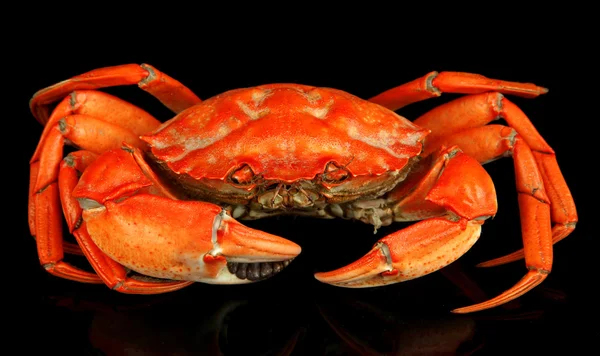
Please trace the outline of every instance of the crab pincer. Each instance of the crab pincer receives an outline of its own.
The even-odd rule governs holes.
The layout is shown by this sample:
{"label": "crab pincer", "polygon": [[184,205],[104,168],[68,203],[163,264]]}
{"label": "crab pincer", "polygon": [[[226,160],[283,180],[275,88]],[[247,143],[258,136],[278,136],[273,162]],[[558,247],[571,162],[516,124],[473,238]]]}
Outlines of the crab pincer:
{"label": "crab pincer", "polygon": [[[124,292],[147,293],[156,292],[162,283],[147,282],[143,285],[126,276],[125,268],[147,276],[169,281],[203,282],[213,284],[243,284],[272,277],[300,253],[301,249],[297,244],[277,236],[244,226],[233,218],[221,207],[212,203],[196,201],[184,201],[176,199],[142,160],[140,151],[129,146],[100,157],[88,166],[73,189],[70,198],[76,200],[80,207],[70,204],[74,216],[80,215],[83,222],[76,230],[79,243],[98,275],[108,284]],[[121,179],[117,182],[108,178],[118,173]]]}

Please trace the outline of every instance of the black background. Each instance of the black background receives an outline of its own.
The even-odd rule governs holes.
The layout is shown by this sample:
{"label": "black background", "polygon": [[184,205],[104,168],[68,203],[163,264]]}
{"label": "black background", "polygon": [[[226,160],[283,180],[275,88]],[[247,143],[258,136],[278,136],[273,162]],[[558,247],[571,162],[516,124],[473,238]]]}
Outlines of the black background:
{"label": "black background", "polygon": [[[406,28],[389,40],[340,28],[327,30],[312,26],[301,28],[299,40],[277,32],[288,27],[249,27],[230,34],[221,27],[210,29],[185,29],[186,37],[147,33],[147,27],[116,34],[107,32],[93,35],[64,24],[43,23],[30,23],[37,35],[29,38],[26,46],[10,53],[14,63],[6,75],[17,74],[12,89],[13,100],[4,104],[18,113],[7,122],[17,130],[6,135],[18,135],[18,149],[10,149],[11,159],[16,159],[9,192],[15,217],[7,222],[17,227],[15,250],[7,253],[17,258],[18,268],[8,268],[17,278],[8,292],[19,298],[17,333],[31,342],[18,342],[22,349],[36,349],[67,354],[218,354],[218,348],[227,355],[285,354],[286,343],[296,338],[293,355],[332,355],[409,352],[416,348],[426,355],[447,350],[461,354],[474,351],[476,355],[558,351],[582,352],[593,348],[600,334],[597,324],[596,264],[597,258],[593,197],[597,195],[592,172],[597,167],[594,127],[597,112],[584,109],[594,102],[581,95],[597,89],[587,82],[597,76],[582,63],[586,57],[572,41],[550,30],[507,38],[499,34],[474,38],[472,34],[440,32],[416,46],[405,43]],[[246,286],[221,287],[196,284],[176,293],[158,296],[127,296],[110,291],[102,285],[84,285],[51,277],[38,266],[34,240],[30,236],[26,219],[28,164],[42,129],[29,112],[28,101],[35,91],[91,69],[126,63],[148,63],[184,83],[203,99],[230,89],[274,82],[291,82],[340,88],[365,99],[434,70],[475,72],[492,78],[535,83],[551,90],[538,99],[509,98],[526,112],[556,154],[579,210],[580,222],[572,236],[556,245],[553,272],[543,284],[506,307],[464,316],[451,315],[449,310],[473,303],[451,280],[466,278],[490,298],[516,283],[526,271],[523,262],[487,269],[477,269],[473,265],[520,248],[520,232],[512,161],[508,158],[486,165],[498,190],[499,214],[484,225],[480,241],[458,261],[442,271],[420,279],[377,289],[350,290],[321,285],[312,273],[340,267],[363,255],[377,239],[405,225],[382,228],[374,237],[371,227],[355,222],[284,218],[254,222],[246,224],[294,240],[303,247],[303,252],[283,273],[265,282]],[[146,93],[133,86],[106,90],[144,108],[163,121],[172,114]],[[410,120],[457,95],[448,94],[398,111]],[[331,325],[350,331],[361,346],[353,350],[352,342],[336,333]],[[214,318],[231,307],[220,329]]]}

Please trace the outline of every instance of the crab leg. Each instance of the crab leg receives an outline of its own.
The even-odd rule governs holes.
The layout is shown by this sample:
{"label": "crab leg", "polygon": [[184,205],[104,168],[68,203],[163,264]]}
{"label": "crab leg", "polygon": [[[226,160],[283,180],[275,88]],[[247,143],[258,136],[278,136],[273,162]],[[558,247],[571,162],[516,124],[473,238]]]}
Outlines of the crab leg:
{"label": "crab leg", "polygon": [[151,131],[160,125],[160,122],[148,113],[134,105],[116,97],[102,92],[91,90],[80,90],[72,92],[60,102],[50,116],[43,130],[40,140],[32,158],[31,162],[39,160],[42,148],[49,132],[60,120],[69,115],[80,114],[100,118],[104,121],[121,126],[138,135],[142,135]]}
{"label": "crab leg", "polygon": [[[129,136],[139,135],[149,132],[160,125],[159,121],[141,109],[131,104],[111,95],[96,91],[76,91],[70,95],[57,105],[45,127],[35,152],[30,162],[30,177],[29,222],[31,234],[35,236],[34,218],[35,214],[35,204],[34,193],[56,179],[60,162],[62,158],[62,146],[65,141],[56,135],[56,128],[60,126],[59,121],[73,115],[83,115],[96,118],[91,121],[100,120],[114,126],[118,126],[130,132]],[[50,151],[44,153],[41,175],[48,175],[44,181],[36,186],[44,148]],[[100,150],[91,147],[90,150],[100,154]],[[57,140],[60,142],[48,142],[49,136],[53,137],[49,140]],[[119,147],[121,143],[116,141],[115,147]]]}
{"label": "crab leg", "polygon": [[[29,198],[35,200],[35,209],[30,219],[35,220],[35,229],[36,242],[40,264],[50,273],[56,276],[85,283],[102,283],[102,280],[94,273],[87,272],[73,266],[63,261],[64,255],[62,232],[61,210],[59,195],[59,188],[69,187],[70,176],[74,176],[65,171],[73,170],[67,162],[73,162],[74,158],[85,153],[76,153],[69,159],[64,162],[61,168],[61,175],[59,182],[54,181],[48,185],[41,191]],[[77,222],[77,216],[76,212],[72,211],[72,204],[63,205],[68,225],[70,229],[74,229]],[[81,168],[91,157],[89,155],[76,160]],[[62,194],[63,201],[68,201],[68,195]]]}
{"label": "crab leg", "polygon": [[[74,279],[79,280],[83,278],[98,283],[97,276],[76,275],[78,270],[62,261],[64,252],[79,252],[77,248],[63,242],[61,216],[57,215],[60,210],[58,179],[65,139],[82,148],[98,154],[109,148],[121,146],[123,141],[142,146],[135,132],[145,132],[148,128],[157,126],[159,122],[141,110],[132,105],[106,94],[91,91],[87,92],[73,93],[70,98],[65,99],[54,111],[51,120],[52,124],[45,127],[46,136],[42,139],[30,164],[29,219],[30,232],[36,240],[41,264],[49,268],[50,273],[68,278],[70,273]],[[73,110],[89,113],[75,115],[61,116]],[[100,120],[88,114],[106,114],[106,120]],[[130,129],[122,128],[121,124]]]}
{"label": "crab leg", "polygon": [[[32,185],[30,201],[34,202],[30,206],[33,223],[31,227],[36,240],[40,262],[50,273],[57,276],[82,282],[97,283],[104,283],[116,289],[127,289],[131,292],[143,293],[150,289],[154,293],[165,292],[183,288],[191,283],[185,282],[170,282],[162,283],[139,281],[127,279],[125,269],[120,265],[109,259],[93,245],[81,220],[81,210],[71,194],[78,180],[77,175],[88,165],[95,155],[114,147],[120,147],[124,141],[139,146],[144,145],[132,132],[117,125],[86,115],[70,115],[60,120],[50,131],[42,147],[39,161],[32,164],[36,178]],[[68,225],[83,252],[99,275],[79,270],[63,261],[61,212],[58,187],[60,190],[60,198]],[[64,161],[59,173],[58,166],[62,155],[65,138],[77,146],[90,151],[68,156]]]}
{"label": "crab leg", "polygon": [[[95,70],[51,86],[36,93],[30,103],[31,110],[38,120],[45,125],[37,148],[30,162],[31,170],[31,190],[35,186],[38,179],[34,171],[38,170],[43,148],[47,146],[57,148],[53,143],[46,143],[51,132],[60,121],[67,116],[78,114],[99,118],[108,123],[122,127],[135,135],[140,135],[151,131],[160,125],[159,121],[143,110],[114,96],[93,90],[85,90],[117,85],[138,84],[141,88],[151,93],[173,110],[177,112],[199,102],[198,98],[180,83],[148,65],[125,65]],[[42,174],[53,172],[56,176],[62,155],[48,155]],[[33,218],[35,209],[35,199],[31,198],[29,202],[29,223],[31,232],[35,237],[35,219]],[[56,107],[48,119],[48,112],[49,105],[62,98],[64,98]]]}
{"label": "crab leg", "polygon": [[[504,151],[492,151],[478,147],[485,143],[486,137],[473,138],[467,135],[485,135],[483,131],[474,131],[469,129],[483,126],[498,118],[502,118],[514,129],[533,151],[533,155],[539,169],[550,203],[553,228],[553,243],[559,242],[574,231],[578,218],[575,205],[572,196],[558,165],[554,151],[544,140],[524,113],[514,104],[499,93],[486,93],[477,95],[467,96],[455,100],[434,109],[417,119],[415,123],[432,131],[426,142],[425,153],[431,152],[443,145],[450,145],[457,144],[469,154],[478,159],[482,164],[492,161],[510,153],[504,144]],[[480,264],[481,267],[489,267],[507,263],[524,258],[524,251],[520,250],[508,255]],[[496,142],[500,142],[500,137],[495,137]]]}
{"label": "crab leg", "polygon": [[75,90],[96,89],[114,86],[139,84],[138,86],[160,100],[163,104],[176,113],[196,104],[202,101],[197,96],[181,83],[147,64],[129,64],[97,69],[74,77],[38,91],[30,101],[30,108],[35,118],[42,124],[46,124],[49,117],[49,105],[63,98]]}
{"label": "crab leg", "polygon": [[[76,239],[84,254],[97,274],[86,273],[93,276],[96,283],[104,283],[111,288],[122,292],[146,294],[151,293],[162,293],[181,289],[193,283],[184,281],[152,281],[138,280],[128,277],[124,267],[107,257],[93,242],[88,234],[86,224],[82,218],[82,209],[73,195],[74,190],[79,180],[79,176],[87,167],[90,163],[96,159],[97,155],[87,151],[77,151],[66,157],[61,166],[59,178],[60,197],[68,227]],[[65,278],[83,281],[78,275],[69,271],[72,273],[54,274]],[[55,209],[51,221],[60,221],[59,209]],[[62,239],[61,233],[52,235],[54,241]],[[70,266],[63,262],[59,262],[64,266]]]}
{"label": "crab leg", "polygon": [[[35,240],[35,205],[36,195],[34,191],[35,183],[37,179],[38,170],[39,166],[39,161],[30,166],[30,176],[28,210],[28,220],[30,228],[30,231]],[[79,255],[83,254],[80,248],[75,244],[66,241],[62,241],[62,247],[64,253]]]}
{"label": "crab leg", "polygon": [[528,272],[524,278],[511,288],[492,300],[468,307],[457,309],[453,312],[462,313],[476,311],[492,307],[513,299],[532,289],[544,280],[551,271],[553,259],[552,245],[553,241],[550,201],[544,187],[542,176],[531,150],[522,138],[513,129],[499,125],[489,125],[465,131],[449,136],[445,144],[457,144],[468,154],[482,162],[509,154],[513,156],[514,161],[522,234],[524,246],[523,252]]}
{"label": "crab leg", "polygon": [[493,91],[529,98],[532,98],[548,92],[547,88],[540,87],[530,83],[523,83],[504,81],[487,78],[481,75],[469,73],[457,72],[443,72],[439,73],[434,71],[422,77],[384,92],[368,100],[370,101],[379,104],[391,110],[397,110],[412,103],[439,96],[443,93],[475,94]]}
{"label": "crab leg", "polygon": [[101,283],[100,279],[93,273],[86,272],[70,265],[63,261],[64,254],[62,244],[62,228],[60,225],[60,206],[54,202],[58,202],[58,191],[55,184],[52,184],[42,193],[37,196],[37,205],[41,208],[37,210],[38,216],[36,223],[38,228],[36,241],[40,263],[48,272],[56,276],[81,282],[90,283]]}
{"label": "crab leg", "polygon": [[[401,186],[389,194],[389,201],[400,200],[393,209],[397,220],[408,220],[421,218],[429,211],[435,216],[382,238],[367,255],[346,267],[331,272],[319,273],[315,276],[321,281],[345,287],[367,287],[395,283],[419,277],[437,270],[451,263],[467,251],[478,239],[483,221],[496,213],[497,208],[493,183],[479,162],[454,146],[440,151],[431,162],[430,170],[420,176],[420,182],[408,181],[409,187]],[[467,313],[499,306],[522,295],[536,286],[546,278],[552,266],[552,243],[549,206],[539,172],[530,149],[523,140],[516,136],[513,151],[519,197],[526,264],[530,271],[516,285],[491,300],[468,307],[456,309],[455,313]],[[500,143],[490,135],[485,142],[476,141],[475,145],[482,151],[492,151],[487,154],[491,157]],[[455,176],[463,176],[463,180],[456,180]],[[491,126],[480,129],[495,129]]]}
{"label": "crab leg", "polygon": [[53,182],[57,181],[58,167],[63,155],[63,148],[66,138],[75,145],[83,149],[98,154],[115,147],[120,147],[124,141],[138,147],[143,147],[144,143],[132,132],[121,127],[87,115],[70,115],[60,120],[50,131],[41,151],[39,164],[37,168],[37,178],[32,192],[39,192]]}

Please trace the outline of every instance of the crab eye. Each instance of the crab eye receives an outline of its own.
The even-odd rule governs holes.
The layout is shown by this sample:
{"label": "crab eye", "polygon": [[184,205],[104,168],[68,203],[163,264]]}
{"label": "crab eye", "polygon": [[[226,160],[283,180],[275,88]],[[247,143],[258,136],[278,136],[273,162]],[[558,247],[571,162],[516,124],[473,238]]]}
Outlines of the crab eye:
{"label": "crab eye", "polygon": [[340,183],[346,180],[350,175],[350,174],[346,168],[340,166],[333,162],[327,164],[323,178],[325,182],[332,183]]}
{"label": "crab eye", "polygon": [[251,184],[254,176],[254,173],[251,168],[247,165],[244,165],[234,171],[230,176],[230,181],[235,184],[240,185],[246,185]]}

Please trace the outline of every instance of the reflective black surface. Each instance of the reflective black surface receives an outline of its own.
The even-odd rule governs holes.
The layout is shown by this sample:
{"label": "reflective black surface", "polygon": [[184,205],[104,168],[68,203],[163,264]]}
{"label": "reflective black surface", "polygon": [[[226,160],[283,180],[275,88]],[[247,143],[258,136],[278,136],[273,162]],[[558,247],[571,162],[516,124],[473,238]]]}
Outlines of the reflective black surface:
{"label": "reflective black surface", "polygon": [[[312,223],[298,219],[281,219],[272,222],[268,230],[278,233],[288,231],[287,236],[304,245],[304,251],[287,270],[269,280],[247,286],[214,286],[197,284],[175,293],[156,296],[131,296],[114,293],[103,286],[86,286],[38,274],[32,303],[27,311],[36,317],[29,328],[40,334],[46,348],[71,354],[114,355],[124,354],[227,355],[390,355],[505,354],[511,352],[581,351],[593,345],[598,329],[594,324],[586,325],[586,316],[593,315],[593,297],[584,293],[588,288],[580,276],[568,274],[578,272],[559,258],[566,253],[557,253],[559,270],[543,284],[523,297],[502,307],[478,313],[463,315],[450,314],[450,310],[497,294],[517,281],[525,271],[522,263],[493,269],[479,270],[472,267],[476,259],[486,253],[477,246],[460,260],[439,272],[416,280],[382,288],[357,290],[336,288],[321,284],[312,277],[312,272],[340,266],[359,256],[374,238],[363,227],[328,221]],[[325,238],[315,238],[316,231],[339,232]],[[483,239],[479,244],[489,249],[490,244]],[[338,248],[348,243],[356,243],[355,247]],[[337,230],[325,226],[333,224]]]}
{"label": "reflective black surface", "polygon": [[[161,48],[136,47],[123,54],[106,46],[104,55],[91,52],[83,57],[49,56],[42,67],[33,68],[19,100],[10,104],[19,107],[19,119],[24,121],[18,180],[15,184],[18,236],[10,237],[18,240],[19,278],[11,287],[20,298],[17,332],[32,341],[20,344],[22,348],[76,355],[360,355],[544,354],[557,351],[581,354],[594,349],[599,336],[595,269],[597,257],[592,199],[598,190],[590,183],[589,162],[597,150],[591,147],[593,130],[586,125],[597,118],[584,115],[573,96],[574,85],[569,68],[548,67],[532,59],[550,53],[533,50],[520,58],[443,59],[428,55],[424,61],[392,61],[383,54],[380,66],[373,58],[369,64],[354,62],[346,69],[332,56],[327,61],[268,58],[285,64],[281,69],[263,61],[251,62],[238,57],[233,65],[222,62],[227,56],[203,59]],[[93,68],[132,62],[147,62],[183,82],[204,99],[228,89],[271,82],[293,82],[336,87],[366,98],[435,70],[456,70],[480,73],[493,78],[531,82],[551,88],[547,95],[531,100],[511,97],[528,115],[555,151],[579,209],[580,223],[572,235],[555,246],[553,273],[544,283],[526,295],[502,307],[478,313],[463,315],[450,314],[450,310],[495,296],[516,283],[527,272],[522,261],[487,269],[474,268],[477,263],[511,252],[521,246],[512,160],[506,159],[485,166],[495,180],[500,210],[495,219],[485,223],[480,241],[461,259],[441,271],[416,280],[381,288],[354,290],[324,285],[315,280],[312,273],[340,267],[362,256],[379,238],[406,225],[387,226],[373,236],[372,227],[356,222],[285,218],[252,222],[246,224],[290,239],[302,245],[304,251],[286,270],[269,280],[247,286],[215,286],[196,284],[172,294],[153,296],[133,296],[114,293],[102,285],[84,285],[51,277],[39,267],[34,242],[27,229],[26,210],[28,163],[42,129],[28,112],[27,103],[34,91]],[[106,90],[147,109],[161,119],[170,118],[168,110],[135,87]],[[441,98],[413,105],[398,112],[411,119],[431,108],[457,96],[447,94]],[[54,43],[42,44],[40,51],[51,53]]]}

